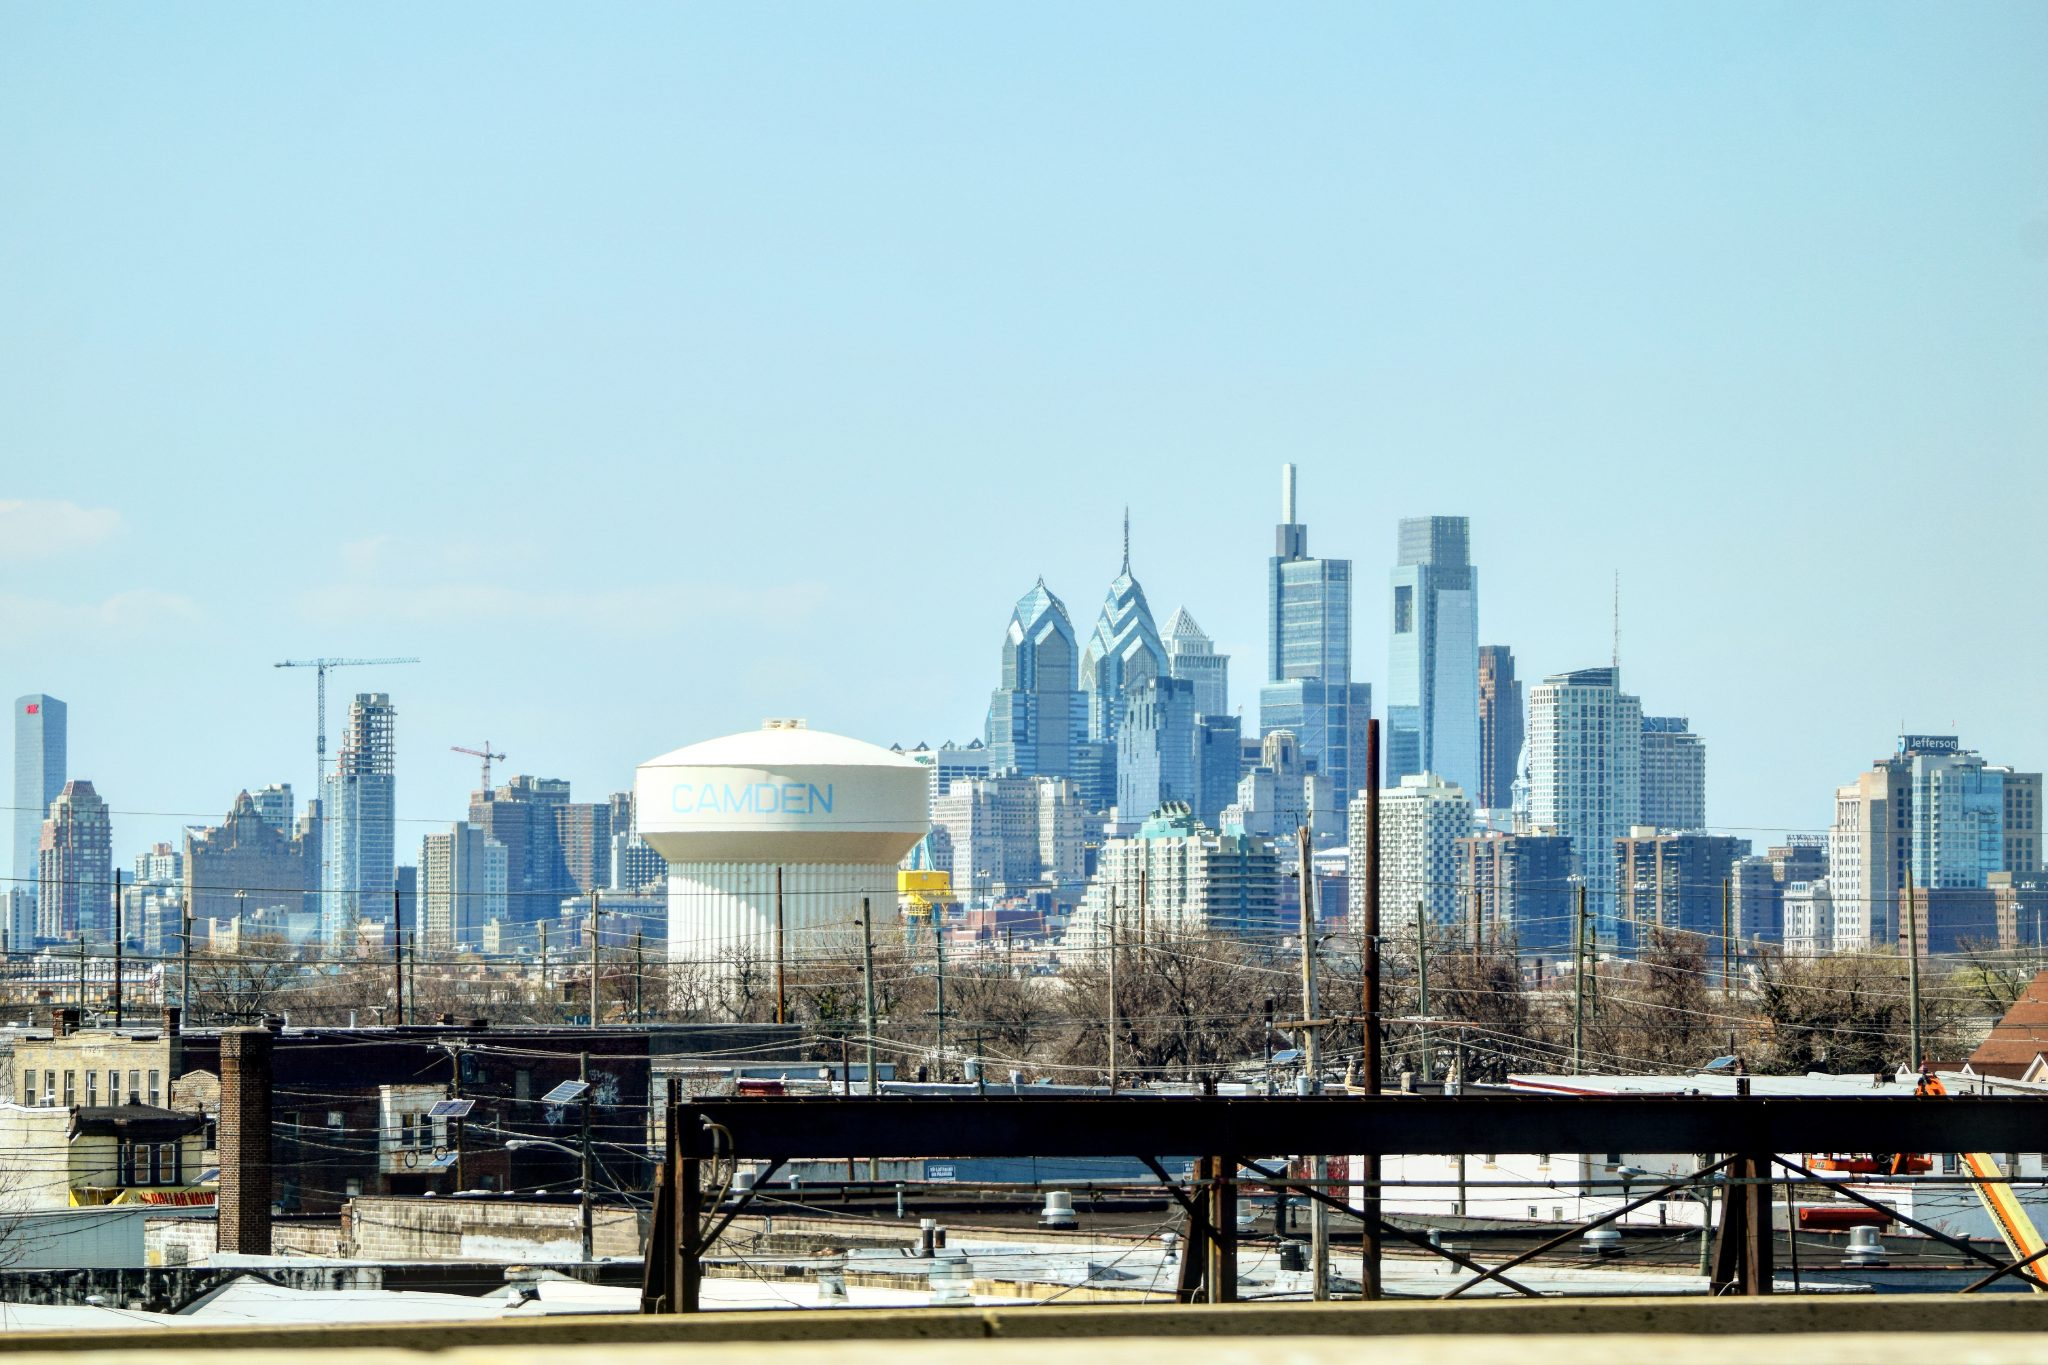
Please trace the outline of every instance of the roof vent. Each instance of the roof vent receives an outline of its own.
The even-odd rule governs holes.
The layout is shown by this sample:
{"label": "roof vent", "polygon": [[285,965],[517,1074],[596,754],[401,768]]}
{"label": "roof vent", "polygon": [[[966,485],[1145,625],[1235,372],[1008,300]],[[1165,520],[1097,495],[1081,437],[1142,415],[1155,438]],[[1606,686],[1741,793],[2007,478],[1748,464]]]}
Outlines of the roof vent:
{"label": "roof vent", "polygon": [[807,720],[803,718],[765,718],[761,727],[765,730],[804,730],[808,728]]}

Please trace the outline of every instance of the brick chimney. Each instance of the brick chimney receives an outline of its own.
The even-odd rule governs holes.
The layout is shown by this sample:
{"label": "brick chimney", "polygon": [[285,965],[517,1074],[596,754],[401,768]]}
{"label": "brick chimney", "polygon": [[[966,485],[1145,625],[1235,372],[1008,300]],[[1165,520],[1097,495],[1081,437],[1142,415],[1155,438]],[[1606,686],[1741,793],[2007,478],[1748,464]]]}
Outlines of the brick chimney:
{"label": "brick chimney", "polygon": [[219,1161],[218,1212],[218,1247],[222,1252],[263,1255],[271,1253],[271,1128],[272,1032],[263,1028],[233,1028],[220,1033],[220,1090],[217,1144]]}
{"label": "brick chimney", "polygon": [[80,1024],[80,1011],[74,1007],[57,1007],[52,1010],[51,1019],[52,1038],[66,1037],[78,1031]]}
{"label": "brick chimney", "polygon": [[179,1037],[181,1031],[182,1011],[180,1007],[166,1005],[162,1012],[162,1033],[167,1038]]}

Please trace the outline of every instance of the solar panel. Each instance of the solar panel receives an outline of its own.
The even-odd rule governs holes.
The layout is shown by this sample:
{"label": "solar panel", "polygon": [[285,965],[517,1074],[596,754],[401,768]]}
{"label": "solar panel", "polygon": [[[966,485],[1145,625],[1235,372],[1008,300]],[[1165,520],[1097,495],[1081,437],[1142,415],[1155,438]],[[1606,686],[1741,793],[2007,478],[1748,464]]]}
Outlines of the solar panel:
{"label": "solar panel", "polygon": [[447,1168],[453,1166],[457,1159],[457,1153],[447,1152],[434,1156],[429,1163],[430,1168]]}
{"label": "solar panel", "polygon": [[459,1119],[467,1117],[473,1109],[475,1100],[467,1098],[437,1100],[428,1111],[429,1118],[444,1119]]}
{"label": "solar panel", "polygon": [[561,1105],[575,1102],[583,1098],[590,1088],[587,1082],[579,1080],[569,1080],[559,1084],[541,1097],[542,1104]]}

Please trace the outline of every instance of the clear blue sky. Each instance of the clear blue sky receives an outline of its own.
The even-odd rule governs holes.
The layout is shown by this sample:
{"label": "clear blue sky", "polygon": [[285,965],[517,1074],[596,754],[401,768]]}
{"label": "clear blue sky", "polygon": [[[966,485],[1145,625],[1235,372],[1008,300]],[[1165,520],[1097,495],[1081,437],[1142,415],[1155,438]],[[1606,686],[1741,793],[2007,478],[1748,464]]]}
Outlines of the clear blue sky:
{"label": "clear blue sky", "polygon": [[[1132,504],[1136,568],[1161,619],[1183,602],[1232,654],[1234,698],[1254,712],[1279,463],[1299,461],[1313,550],[1358,559],[1360,673],[1383,676],[1386,574],[1399,515],[1469,513],[1482,575],[1482,638],[1511,644],[1531,676],[1607,659],[1610,574],[1623,572],[1624,675],[1651,711],[1689,714],[1710,745],[1710,819],[1727,826],[1821,826],[1832,789],[1885,750],[1898,727],[1957,731],[1996,761],[2048,765],[2041,532],[2048,504],[2048,7],[2037,4],[1106,5],[514,5],[8,4],[0,26],[0,693],[47,690],[71,702],[73,766],[124,811],[222,812],[240,786],[311,779],[313,679],[269,666],[305,654],[420,654],[422,667],[338,674],[339,689],[389,688],[400,705],[402,816],[458,817],[475,768],[446,746],[492,739],[519,770],[569,777],[586,796],[623,785],[639,759],[779,713],[886,743],[977,734],[1009,605],[1042,572],[1087,629],[1116,566],[1119,509]],[[117,817],[120,856],[184,820]]]}

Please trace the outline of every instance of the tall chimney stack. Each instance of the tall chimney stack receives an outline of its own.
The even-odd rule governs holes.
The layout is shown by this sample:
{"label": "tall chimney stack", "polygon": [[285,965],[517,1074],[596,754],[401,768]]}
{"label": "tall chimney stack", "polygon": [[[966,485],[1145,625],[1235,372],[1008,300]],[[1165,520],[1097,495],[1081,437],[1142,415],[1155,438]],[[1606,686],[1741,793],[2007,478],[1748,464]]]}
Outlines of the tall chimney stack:
{"label": "tall chimney stack", "polygon": [[219,1157],[218,1218],[218,1250],[227,1253],[263,1255],[271,1254],[272,1206],[270,1101],[273,1034],[266,1028],[234,1028],[220,1034],[220,1094],[217,1144]]}

